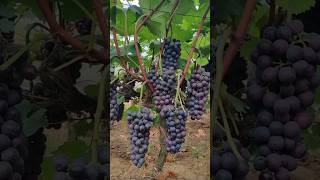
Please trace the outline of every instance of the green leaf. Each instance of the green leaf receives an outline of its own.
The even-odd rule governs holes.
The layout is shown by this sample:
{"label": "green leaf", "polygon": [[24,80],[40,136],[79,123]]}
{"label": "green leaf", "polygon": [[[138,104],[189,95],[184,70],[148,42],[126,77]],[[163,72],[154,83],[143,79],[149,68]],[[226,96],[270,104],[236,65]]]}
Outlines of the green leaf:
{"label": "green leaf", "polygon": [[[187,30],[182,29],[182,26],[175,24],[173,24],[172,31],[173,31],[172,34],[173,37],[180,40],[181,41],[185,41],[189,40],[193,38],[193,31]],[[169,34],[170,36],[170,33]]]}
{"label": "green leaf", "polygon": [[160,123],[161,118],[159,114],[157,114],[154,119],[154,124],[156,124]]}
{"label": "green leaf", "polygon": [[13,31],[14,29],[14,22],[7,19],[0,19],[0,31],[4,33],[8,33]]}
{"label": "green leaf", "polygon": [[50,156],[45,158],[44,157],[43,162],[41,166],[42,171],[41,172],[40,179],[53,179],[54,174],[55,170],[53,160],[54,159],[53,156]]}
{"label": "green leaf", "polygon": [[33,0],[22,0],[24,1],[19,2],[23,5],[29,8],[30,8],[30,9],[33,13],[35,15],[40,19],[43,19],[43,15],[37,3],[37,1]]}
{"label": "green leaf", "polygon": [[147,0],[140,0],[139,3],[140,7],[142,8],[144,12],[148,12],[150,10],[148,9],[152,9],[161,1],[159,0],[151,0],[153,1]]}
{"label": "green leaf", "polygon": [[244,5],[246,1],[244,0],[236,0],[238,1],[230,0],[216,0],[215,3],[215,7],[219,7],[220,8],[215,8],[215,19],[217,24],[218,24],[229,21],[233,18],[235,17],[239,17],[242,13]]}
{"label": "green leaf", "polygon": [[[128,9],[125,13],[122,9],[118,8],[115,8],[117,9],[113,11],[117,12],[116,13],[115,21],[117,32],[118,33],[122,35],[126,34],[125,33],[126,28],[125,23],[127,17],[127,33],[128,35],[132,35],[134,34],[136,19],[137,21],[137,14],[135,10],[131,8],[132,9]],[[115,15],[110,15],[113,16]]]}
{"label": "green leaf", "polygon": [[21,113],[21,117],[23,120],[23,132],[28,136],[32,135],[33,134],[40,128],[46,125],[47,125],[46,110],[47,109],[38,108],[37,106],[26,100],[23,100],[21,103],[16,106],[19,110]]}
{"label": "green leaf", "polygon": [[142,27],[139,33],[139,40],[142,41],[149,41],[157,38],[157,36],[150,32],[150,30],[146,27]]}
{"label": "green leaf", "polygon": [[196,59],[197,64],[200,64],[198,65],[203,66],[209,63],[208,57],[203,57]]}
{"label": "green leaf", "polygon": [[66,142],[57,149],[56,151],[52,152],[55,155],[65,154],[66,155],[72,160],[76,159],[85,155],[87,154],[89,150],[89,146],[83,141],[79,140],[74,140],[72,141],[68,141]]}
{"label": "green leaf", "polygon": [[[67,20],[76,20],[87,16],[83,10],[72,0],[62,0],[63,4],[62,9],[64,17]],[[88,12],[92,12],[93,11],[92,7],[92,1],[83,1],[77,0]]]}
{"label": "green leaf", "polygon": [[90,128],[91,130],[93,127],[93,121],[89,122],[85,121],[86,120],[82,120],[78,122],[73,125],[74,126],[75,134],[78,136],[82,137],[86,137],[89,134],[87,134]]}
{"label": "green leaf", "polygon": [[310,150],[317,149],[320,147],[320,126],[318,124],[314,124],[307,130],[303,131],[303,143],[306,145],[307,149],[312,149]]}
{"label": "green leaf", "polygon": [[125,97],[123,95],[117,94],[117,102],[118,104],[122,104],[125,100]]}
{"label": "green leaf", "polygon": [[303,0],[305,1],[297,0],[277,0],[276,3],[279,7],[280,6],[286,10],[290,11],[288,12],[294,14],[298,14],[306,11],[310,9],[310,8],[315,6],[316,1],[314,0]]}
{"label": "green leaf", "polygon": [[257,5],[255,10],[252,16],[252,21],[251,19],[250,24],[248,30],[248,34],[251,36],[258,38],[260,37],[260,31],[261,27],[267,23],[268,17],[268,12],[269,10],[267,6],[263,5]]}
{"label": "green leaf", "polygon": [[15,13],[14,9],[12,8],[10,8],[6,6],[1,6],[0,4],[0,17],[3,19],[4,18],[8,19],[12,18],[16,16]]}
{"label": "green leaf", "polygon": [[161,37],[165,36],[165,30],[166,24],[163,22],[161,22],[151,21],[150,20],[146,22],[146,26],[147,26],[150,32],[159,37]]}
{"label": "green leaf", "polygon": [[251,53],[252,53],[259,41],[259,39],[255,38],[250,39],[252,40],[246,41],[244,42],[240,49],[240,56],[247,60],[248,62],[250,59]]}
{"label": "green leaf", "polygon": [[84,88],[84,90],[86,94],[87,95],[95,99],[97,98],[98,94],[98,84],[91,84],[87,86]]}

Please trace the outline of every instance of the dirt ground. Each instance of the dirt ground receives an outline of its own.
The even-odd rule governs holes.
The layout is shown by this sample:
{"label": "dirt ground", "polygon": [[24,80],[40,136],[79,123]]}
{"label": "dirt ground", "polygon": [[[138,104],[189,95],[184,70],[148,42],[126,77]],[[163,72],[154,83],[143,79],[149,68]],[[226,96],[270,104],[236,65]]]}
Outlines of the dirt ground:
{"label": "dirt ground", "polygon": [[[187,128],[187,136],[180,152],[175,155],[168,155],[166,162],[162,171],[156,178],[160,180],[210,180],[210,152],[209,148],[210,130],[209,114],[205,114],[202,121],[194,121],[188,120],[186,124]],[[112,128],[110,141],[111,143],[110,155],[111,161],[110,173],[111,180],[138,180],[151,179],[150,174],[154,167],[155,161],[160,150],[159,141],[159,132],[157,127],[152,127],[150,134],[150,142],[149,149],[146,156],[146,162],[142,168],[136,168],[131,162],[129,156],[130,157],[128,136],[127,121],[123,120]]]}

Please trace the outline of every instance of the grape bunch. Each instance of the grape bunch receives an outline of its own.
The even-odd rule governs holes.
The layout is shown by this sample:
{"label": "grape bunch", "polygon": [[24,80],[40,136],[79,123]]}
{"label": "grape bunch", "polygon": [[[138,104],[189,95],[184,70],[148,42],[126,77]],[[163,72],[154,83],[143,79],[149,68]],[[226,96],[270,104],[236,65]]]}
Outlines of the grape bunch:
{"label": "grape bunch", "polygon": [[207,97],[209,93],[210,74],[207,72],[202,68],[193,68],[191,76],[189,80],[190,84],[187,88],[188,95],[187,98],[187,106],[192,120],[199,119],[201,119],[201,117],[205,111],[205,104]]}
{"label": "grape bunch", "polygon": [[257,156],[254,161],[255,170],[262,171],[260,179],[268,179],[267,177],[273,177],[277,179],[290,179],[290,171],[296,170],[297,162],[296,158],[302,158],[306,153],[306,149],[301,140],[301,130],[309,127],[313,121],[311,115],[307,112],[307,108],[313,104],[315,96],[315,90],[320,84],[320,78],[316,71],[316,66],[320,64],[320,36],[315,34],[300,36],[303,31],[303,23],[296,19],[278,27],[272,26],[266,27],[263,31],[261,40],[252,54],[252,60],[256,67],[256,77],[248,82],[248,98],[256,114],[257,127],[253,130],[251,135],[254,142],[258,145]]}
{"label": "grape bunch", "polygon": [[186,131],[185,124],[187,117],[187,113],[181,108],[175,108],[174,106],[170,105],[166,106],[161,110],[160,115],[166,120],[167,128],[167,135],[166,140],[167,152],[168,152],[172,154],[178,153],[180,149],[185,140],[184,138],[186,135]]}
{"label": "grape bunch", "polygon": [[[18,61],[4,71],[0,71],[0,126],[1,130],[0,137],[0,154],[1,158],[0,165],[0,179],[21,179],[23,175],[24,171],[24,161],[28,154],[28,143],[27,139],[22,130],[22,122],[21,115],[19,111],[15,106],[22,101],[22,90],[20,86],[23,80],[27,77],[31,80],[36,77],[36,74],[28,74],[32,71],[27,71],[27,73],[22,71],[25,67],[31,67],[32,65],[28,64],[25,59],[19,59]],[[4,61],[4,59],[1,59],[0,66]]]}
{"label": "grape bunch", "polygon": [[99,151],[98,158],[99,164],[94,164],[88,163],[88,162],[87,158],[82,157],[75,160],[71,162],[68,156],[63,154],[59,155],[54,158],[54,162],[55,172],[53,180],[105,180],[106,177],[109,176],[109,168],[110,162],[108,156],[109,158],[109,153],[107,149],[108,148],[101,148],[100,146]]}
{"label": "grape bunch", "polygon": [[118,121],[119,105],[117,101],[117,93],[116,86],[112,86],[110,90],[110,123],[112,124],[116,121]]}
{"label": "grape bunch", "polygon": [[150,82],[153,87],[157,87],[156,86],[160,81],[160,76],[157,72],[156,67],[153,65],[150,69],[147,75],[147,78],[149,82]]}
{"label": "grape bunch", "polygon": [[[159,79],[155,87],[155,92],[154,90],[153,95],[155,102],[156,107],[159,111],[160,110],[165,106],[174,104],[173,103],[173,92],[174,88],[173,87],[175,83],[174,80],[171,79],[170,81],[165,81],[163,78]],[[169,71],[165,71],[162,73],[169,73],[165,75],[162,75],[166,78],[164,79],[168,80],[173,77],[173,75],[170,71],[170,74]]]}
{"label": "grape bunch", "polygon": [[131,153],[130,158],[135,166],[140,167],[144,164],[145,160],[145,153],[147,152],[149,143],[149,139],[150,129],[153,124],[153,119],[151,116],[151,111],[147,108],[142,108],[140,111],[136,112],[129,111],[128,114],[127,119],[128,123],[128,127],[130,135]]}
{"label": "grape bunch", "polygon": [[246,177],[249,171],[249,166],[248,162],[250,157],[250,154],[248,150],[244,147],[243,147],[239,141],[235,140],[236,147],[237,149],[240,153],[241,159],[238,159],[232,150],[228,143],[224,142],[223,144],[223,148],[220,150],[213,150],[210,160],[211,161],[210,166],[211,176],[213,176],[215,180],[227,180],[246,179]]}
{"label": "grape bunch", "polygon": [[172,41],[166,39],[164,42],[164,47],[163,45],[164,50],[163,55],[163,60],[162,65],[163,63],[163,68],[168,69],[171,67],[175,70],[177,69],[178,64],[178,60],[181,54],[181,43],[179,40],[173,39]]}

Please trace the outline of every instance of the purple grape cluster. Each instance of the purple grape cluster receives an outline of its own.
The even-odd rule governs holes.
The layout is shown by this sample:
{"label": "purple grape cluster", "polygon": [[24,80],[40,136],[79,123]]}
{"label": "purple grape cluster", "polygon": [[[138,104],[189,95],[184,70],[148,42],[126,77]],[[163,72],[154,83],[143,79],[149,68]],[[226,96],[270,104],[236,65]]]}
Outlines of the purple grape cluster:
{"label": "purple grape cluster", "polygon": [[187,88],[188,95],[187,98],[187,106],[192,120],[199,119],[201,119],[202,116],[205,111],[205,103],[207,99],[209,91],[210,81],[210,73],[205,71],[203,68],[198,67],[193,69],[189,81],[190,85]]}
{"label": "purple grape cluster", "polygon": [[185,140],[184,138],[186,135],[186,129],[185,124],[187,117],[187,112],[186,112],[181,108],[175,108],[174,106],[170,105],[166,106],[161,110],[160,114],[165,120],[166,118],[167,130],[167,136],[166,140],[167,152],[168,152],[172,154],[178,153],[180,149]]}
{"label": "purple grape cluster", "polygon": [[116,121],[118,121],[119,105],[117,101],[117,93],[116,86],[112,86],[110,90],[110,98],[109,96],[110,100],[110,124],[112,124]]}
{"label": "purple grape cluster", "polygon": [[147,78],[149,82],[150,82],[153,87],[157,87],[156,86],[160,81],[160,76],[157,72],[156,67],[153,65],[149,71],[147,75]]}
{"label": "purple grape cluster", "polygon": [[105,180],[105,178],[109,176],[109,164],[110,166],[109,154],[108,150],[109,149],[100,147],[98,153],[98,158],[99,164],[94,164],[88,163],[88,162],[87,158],[82,157],[75,160],[71,162],[69,157],[66,155],[62,154],[55,157],[54,160],[55,173],[53,179],[54,180]]}
{"label": "purple grape cluster", "polygon": [[127,115],[128,126],[130,135],[131,153],[130,158],[135,166],[141,168],[145,161],[145,155],[148,149],[149,141],[150,129],[153,124],[153,118],[152,118],[150,109],[146,108],[142,108],[140,111],[136,112],[129,111]]}
{"label": "purple grape cluster", "polygon": [[158,79],[157,83],[155,87],[155,91],[153,92],[153,96],[155,101],[156,107],[159,111],[160,110],[165,106],[174,104],[173,103],[173,97],[174,91],[176,88],[176,83],[177,83],[175,71],[173,68],[169,68],[171,69],[163,69],[163,73],[161,79]]}
{"label": "purple grape cluster", "polygon": [[254,166],[256,170],[261,171],[260,180],[268,179],[269,177],[277,179],[290,179],[290,171],[296,170],[297,162],[296,158],[302,158],[306,153],[306,148],[302,143],[301,130],[309,127],[312,122],[312,118],[306,109],[313,104],[315,96],[315,90],[320,84],[320,76],[316,72],[316,66],[320,64],[320,36],[315,34],[303,36],[300,36],[303,31],[303,23],[297,19],[277,27],[273,26],[269,26],[264,29],[262,33],[262,39],[258,44],[256,49],[252,54],[252,61],[256,66],[256,77],[248,82],[248,98],[256,112],[257,126],[252,132],[252,137],[254,141],[258,146],[258,151],[257,156],[254,161]]}
{"label": "purple grape cluster", "polygon": [[249,165],[248,163],[250,158],[250,154],[248,150],[244,147],[243,147],[239,141],[235,140],[237,150],[240,152],[241,158],[242,159],[238,159],[235,155],[230,146],[225,141],[223,144],[223,148],[220,150],[213,150],[210,160],[211,162],[210,168],[211,174],[215,180],[227,180],[246,179],[246,177],[249,171]]}
{"label": "purple grape cluster", "polygon": [[177,69],[178,65],[178,60],[181,54],[181,43],[179,40],[173,39],[172,41],[166,39],[163,46],[164,50],[163,55],[163,68],[168,69],[172,68],[171,67],[175,70]]}

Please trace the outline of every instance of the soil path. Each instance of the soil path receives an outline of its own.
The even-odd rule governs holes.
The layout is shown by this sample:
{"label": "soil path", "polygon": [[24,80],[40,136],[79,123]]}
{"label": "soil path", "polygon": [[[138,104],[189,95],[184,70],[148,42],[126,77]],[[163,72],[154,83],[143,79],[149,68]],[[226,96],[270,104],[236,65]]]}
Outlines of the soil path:
{"label": "soil path", "polygon": [[[182,147],[180,152],[175,155],[168,155],[163,171],[159,175],[156,179],[163,180],[210,180],[210,170],[210,152],[209,148],[210,130],[209,114],[208,113],[203,116],[203,120],[199,121],[194,121],[188,120],[186,124],[187,128],[187,134],[185,142]],[[156,158],[160,148],[159,143],[159,133],[156,126],[151,129],[150,136],[150,142],[149,149],[146,156],[146,162],[142,168],[137,168],[132,164],[130,160],[127,124],[126,120],[123,120],[116,125],[115,125],[111,131],[111,136],[110,140],[111,144],[110,154],[111,162],[111,180],[138,180],[151,179],[148,175],[152,170]]]}

